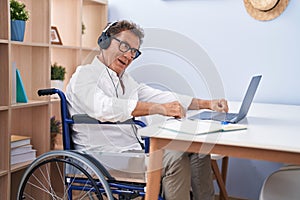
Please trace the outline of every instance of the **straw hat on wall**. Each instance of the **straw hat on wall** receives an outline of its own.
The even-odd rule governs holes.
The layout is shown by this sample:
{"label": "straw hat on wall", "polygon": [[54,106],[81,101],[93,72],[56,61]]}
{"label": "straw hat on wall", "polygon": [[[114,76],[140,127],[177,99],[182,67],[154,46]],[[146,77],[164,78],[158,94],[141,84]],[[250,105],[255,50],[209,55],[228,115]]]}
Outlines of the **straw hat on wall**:
{"label": "straw hat on wall", "polygon": [[287,6],[289,2],[289,0],[244,0],[244,2],[247,12],[254,18],[258,20],[266,21],[267,20],[271,20],[277,17],[284,11]]}

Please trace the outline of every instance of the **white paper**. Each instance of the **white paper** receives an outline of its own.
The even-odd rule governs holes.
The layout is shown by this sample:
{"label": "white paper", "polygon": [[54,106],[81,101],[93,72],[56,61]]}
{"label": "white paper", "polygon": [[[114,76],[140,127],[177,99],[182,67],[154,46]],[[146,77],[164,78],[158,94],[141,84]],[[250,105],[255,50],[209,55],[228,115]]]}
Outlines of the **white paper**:
{"label": "white paper", "polygon": [[179,120],[173,119],[175,120],[166,121],[162,126],[161,124],[160,128],[177,132],[182,133],[189,134],[198,135],[217,132],[229,131],[245,129],[247,128],[246,125],[237,124],[233,124],[223,125],[219,122],[213,121],[193,120],[189,120],[187,119],[183,120]]}

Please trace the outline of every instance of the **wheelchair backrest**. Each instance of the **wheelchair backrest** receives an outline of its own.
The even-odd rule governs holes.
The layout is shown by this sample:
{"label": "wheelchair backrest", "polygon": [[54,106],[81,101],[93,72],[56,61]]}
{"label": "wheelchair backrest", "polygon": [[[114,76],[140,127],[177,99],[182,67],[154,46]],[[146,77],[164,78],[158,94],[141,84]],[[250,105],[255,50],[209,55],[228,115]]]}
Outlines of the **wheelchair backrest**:
{"label": "wheelchair backrest", "polygon": [[64,94],[61,90],[54,88],[50,88],[52,89],[44,89],[38,90],[38,95],[40,96],[47,95],[58,94],[61,100],[60,106],[61,108],[61,118],[62,128],[63,142],[63,146],[64,150],[70,150],[74,149],[73,144],[71,137],[71,133],[72,129],[71,128],[72,124],[74,124],[74,121],[69,114],[68,109],[67,102],[66,98]]}

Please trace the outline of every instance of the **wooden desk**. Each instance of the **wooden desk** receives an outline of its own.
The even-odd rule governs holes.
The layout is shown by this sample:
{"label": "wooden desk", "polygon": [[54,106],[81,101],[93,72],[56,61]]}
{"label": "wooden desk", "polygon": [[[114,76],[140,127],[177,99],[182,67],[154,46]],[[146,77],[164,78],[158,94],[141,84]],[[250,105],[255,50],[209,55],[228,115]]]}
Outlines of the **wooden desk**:
{"label": "wooden desk", "polygon": [[[287,163],[300,164],[300,106],[272,104],[263,104],[253,103],[247,117],[239,123],[248,124],[248,130],[217,133],[197,136],[177,133],[159,128],[158,125],[149,126],[140,130],[139,133],[143,136],[150,137],[150,153],[148,170],[147,175],[146,200],[152,200],[157,199],[159,193],[162,161],[162,157],[164,149],[171,149],[180,151],[200,153],[213,153],[225,155],[232,157],[271,161]],[[235,110],[239,107],[239,103],[230,103],[229,106]]]}

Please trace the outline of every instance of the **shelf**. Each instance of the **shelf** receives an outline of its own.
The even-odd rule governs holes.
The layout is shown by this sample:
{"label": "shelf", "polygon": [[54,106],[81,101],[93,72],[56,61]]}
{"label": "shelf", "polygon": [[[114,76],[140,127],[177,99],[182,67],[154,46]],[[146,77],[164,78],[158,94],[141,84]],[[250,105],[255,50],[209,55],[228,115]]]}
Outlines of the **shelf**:
{"label": "shelf", "polygon": [[64,86],[63,91],[65,91],[66,85],[69,82],[70,78],[75,71],[77,66],[81,64],[81,51],[80,49],[62,48],[56,48],[51,50],[51,62],[52,64],[56,62],[57,64],[65,67],[66,71],[65,79],[64,82]]}
{"label": "shelf", "polygon": [[49,2],[50,0],[42,0],[37,1],[31,0],[20,0],[25,3],[26,7],[30,14],[29,20],[26,23],[24,39],[25,44],[26,43],[51,43],[49,42],[50,34],[50,21]]}
{"label": "shelf", "polygon": [[78,46],[73,46],[59,45],[51,45],[52,48],[64,49],[75,50],[79,50],[82,48]]}
{"label": "shelf", "polygon": [[82,21],[86,27],[85,32],[82,36],[82,47],[85,48],[99,48],[97,42],[99,35],[100,35],[107,24],[107,18],[106,16],[108,15],[107,10],[107,2],[95,1],[94,1],[88,0],[90,1],[84,1],[84,3],[82,9]]}
{"label": "shelf", "polygon": [[50,114],[49,103],[39,106],[33,106],[24,107],[21,109],[12,109],[10,115],[11,113],[11,121],[10,134],[22,135],[27,136],[31,138],[31,144],[33,145],[33,149],[37,149],[37,156],[49,151],[50,149]]}
{"label": "shelf", "polygon": [[11,63],[15,63],[17,68],[19,70],[21,77],[25,90],[28,99],[35,100],[39,100],[42,98],[37,95],[37,91],[42,88],[46,88],[49,86],[50,80],[49,82],[50,76],[50,58],[49,56],[50,50],[48,47],[40,46],[16,45],[11,45]]}
{"label": "shelf", "polygon": [[33,100],[29,100],[28,103],[20,103],[12,104],[11,107],[13,109],[28,108],[28,107],[43,106],[48,105],[49,101],[41,101]]}
{"label": "shelf", "polygon": [[67,0],[52,0],[51,3],[52,3],[51,8],[51,26],[55,26],[58,30],[63,45],[80,47],[81,45],[81,1]]}
{"label": "shelf", "polygon": [[[2,109],[0,112],[0,133],[1,137],[0,144],[1,149],[0,154],[0,161],[1,159],[0,166],[0,170],[1,176],[4,176],[5,174],[9,169],[8,160],[9,162],[9,155],[8,157],[10,145],[9,141],[10,139],[8,135],[9,126],[8,123],[9,110],[7,106],[1,106],[0,108]],[[0,184],[1,186],[1,182]]]}
{"label": "shelf", "polygon": [[26,168],[32,163],[32,161],[28,161],[26,162],[20,163],[12,165],[11,166],[11,172],[15,172]]}
{"label": "shelf", "polygon": [[8,11],[9,11],[8,4],[9,6],[8,1],[0,0],[0,9],[1,7],[0,17],[1,21],[0,26],[0,39],[3,40],[8,40]]}
{"label": "shelf", "polygon": [[2,39],[0,39],[0,44],[3,43],[4,44],[8,44],[8,40]]}
{"label": "shelf", "polygon": [[59,103],[62,101],[58,98],[51,98],[51,102],[52,104],[55,103],[53,104]]}
{"label": "shelf", "polygon": [[4,106],[8,105],[9,99],[8,95],[7,95],[9,91],[9,51],[9,45],[5,43],[0,43],[0,57],[1,55],[0,64],[0,106]]}
{"label": "shelf", "polygon": [[48,43],[43,43],[27,42],[13,41],[9,42],[13,45],[25,46],[32,47],[48,47],[51,45]]}
{"label": "shelf", "polygon": [[101,4],[106,4],[104,5],[108,4],[108,1],[106,0],[84,0],[84,5],[88,5],[92,4],[90,5]]}
{"label": "shelf", "polygon": [[7,111],[9,107],[7,106],[0,106],[0,111]]}
{"label": "shelf", "polygon": [[94,51],[98,52],[98,55],[100,53],[100,49],[99,46],[93,48],[89,47],[83,47],[82,50],[85,51]]}
{"label": "shelf", "polygon": [[4,176],[8,174],[8,170],[0,170],[0,177]]}
{"label": "shelf", "polygon": [[9,193],[6,191],[9,191],[10,187],[9,189],[9,178],[10,174],[8,173],[6,174],[5,174],[2,176],[0,176],[0,186],[1,196],[1,200],[3,199],[4,200],[9,199]]}

